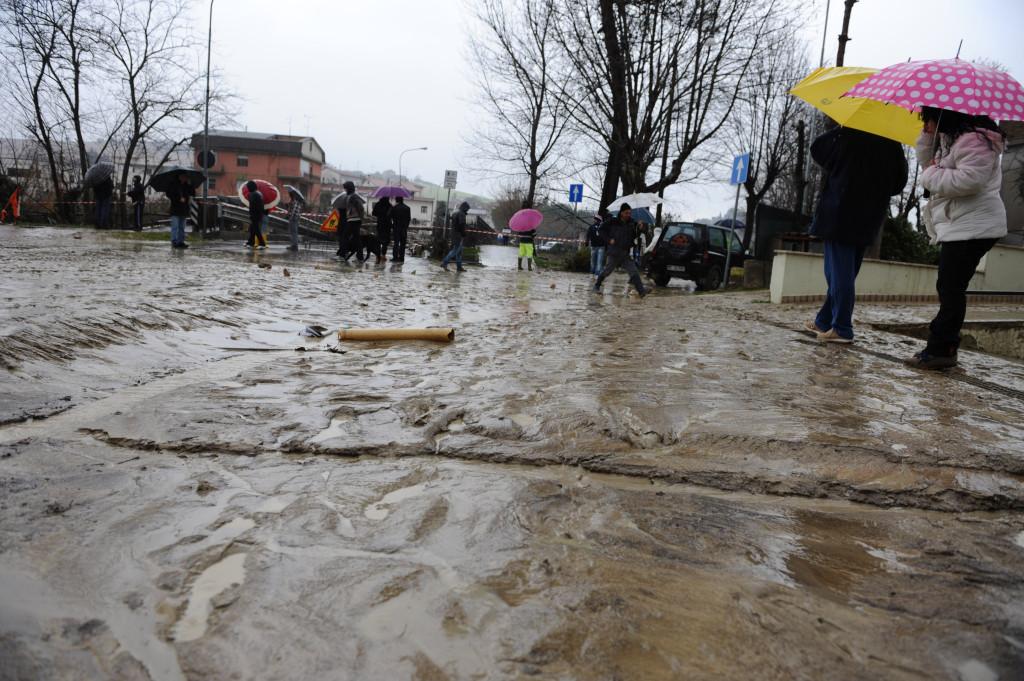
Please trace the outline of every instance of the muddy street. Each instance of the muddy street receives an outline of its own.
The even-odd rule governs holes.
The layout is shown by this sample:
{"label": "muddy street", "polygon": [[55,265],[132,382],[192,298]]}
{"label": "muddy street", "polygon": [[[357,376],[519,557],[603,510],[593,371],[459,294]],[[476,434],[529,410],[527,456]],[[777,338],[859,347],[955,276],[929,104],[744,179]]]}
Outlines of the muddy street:
{"label": "muddy street", "polygon": [[[951,374],[918,373],[896,362],[918,342],[884,329],[887,323],[927,321],[932,307],[858,306],[859,342],[855,348],[826,347],[795,331],[810,314],[808,307],[768,305],[766,292],[693,295],[674,287],[637,299],[619,273],[595,296],[587,276],[546,270],[519,273],[502,249],[483,253],[484,265],[457,276],[419,258],[379,267],[339,265],[326,251],[244,253],[238,244],[208,243],[184,251],[88,231],[0,228],[0,361],[0,679],[659,679],[942,679],[977,681],[1020,679],[1024,658],[1024,363],[967,351]],[[300,335],[309,326],[454,326],[455,343],[345,343]],[[1024,319],[1024,308],[988,306],[971,310],[976,319]]]}

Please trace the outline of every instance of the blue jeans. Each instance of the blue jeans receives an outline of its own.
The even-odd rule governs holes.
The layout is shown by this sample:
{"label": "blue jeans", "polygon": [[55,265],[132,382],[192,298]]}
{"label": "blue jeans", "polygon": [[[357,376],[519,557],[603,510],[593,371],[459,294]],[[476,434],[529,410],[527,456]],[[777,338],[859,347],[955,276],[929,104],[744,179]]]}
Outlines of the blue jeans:
{"label": "blue jeans", "polygon": [[457,268],[462,268],[463,238],[459,237],[454,237],[452,248],[448,254],[443,258],[442,265],[446,267],[454,258]]}
{"label": "blue jeans", "polygon": [[171,244],[184,244],[186,239],[185,230],[187,216],[177,216],[173,215],[170,217],[171,233]]}
{"label": "blue jeans", "polygon": [[595,247],[591,247],[591,274],[597,276],[604,270],[606,247]]}
{"label": "blue jeans", "polygon": [[853,246],[832,241],[825,241],[824,266],[825,277],[828,284],[828,291],[826,299],[815,320],[816,327],[824,331],[834,329],[839,336],[850,340],[854,337],[852,318],[855,301],[855,281],[860,269],[866,247]]}
{"label": "blue jeans", "polygon": [[103,229],[110,227],[110,222],[112,203],[112,199],[108,198],[96,199],[96,227]]}

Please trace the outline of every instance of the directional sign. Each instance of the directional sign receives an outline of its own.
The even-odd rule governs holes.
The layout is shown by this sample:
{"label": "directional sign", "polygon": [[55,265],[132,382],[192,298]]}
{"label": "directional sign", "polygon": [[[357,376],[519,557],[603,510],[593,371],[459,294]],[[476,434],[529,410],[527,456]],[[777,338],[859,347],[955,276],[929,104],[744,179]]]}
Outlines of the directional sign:
{"label": "directional sign", "polygon": [[747,180],[749,167],[750,153],[746,153],[735,156],[732,165],[730,184],[735,185],[743,184]]}
{"label": "directional sign", "polygon": [[582,203],[583,197],[583,184],[571,184],[569,187],[569,202],[575,204]]}
{"label": "directional sign", "polygon": [[444,187],[448,189],[455,189],[457,182],[457,171],[451,170],[446,170],[445,172]]}

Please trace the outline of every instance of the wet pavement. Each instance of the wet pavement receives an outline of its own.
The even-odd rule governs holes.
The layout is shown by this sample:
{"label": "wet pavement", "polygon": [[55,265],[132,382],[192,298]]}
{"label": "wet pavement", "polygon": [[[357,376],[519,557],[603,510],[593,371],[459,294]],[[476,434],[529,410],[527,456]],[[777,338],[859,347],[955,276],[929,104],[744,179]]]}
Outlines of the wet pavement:
{"label": "wet pavement", "polygon": [[[481,266],[457,276],[418,258],[380,267],[339,265],[320,251],[248,253],[235,244],[204,244],[184,252],[83,230],[0,230],[0,360],[0,660],[0,679],[724,679],[1017,679],[1024,668],[1024,363],[970,351],[952,374],[920,374],[894,361],[918,348],[918,341],[870,325],[927,321],[931,306],[861,306],[856,348],[826,347],[795,331],[811,313],[807,307],[767,305],[765,292],[691,295],[676,286],[638,300],[619,273],[595,296],[587,276],[551,271],[516,273],[511,249],[484,249]],[[298,335],[314,322],[328,327],[452,325],[455,343],[346,343]],[[979,305],[973,319],[1021,320],[1024,308]]]}

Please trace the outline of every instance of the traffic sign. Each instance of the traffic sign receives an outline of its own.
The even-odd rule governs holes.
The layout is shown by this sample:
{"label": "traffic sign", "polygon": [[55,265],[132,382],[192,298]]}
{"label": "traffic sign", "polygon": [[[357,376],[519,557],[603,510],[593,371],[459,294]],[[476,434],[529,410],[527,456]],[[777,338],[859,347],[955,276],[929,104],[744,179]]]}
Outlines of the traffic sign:
{"label": "traffic sign", "polygon": [[216,163],[217,157],[214,151],[207,151],[205,157],[203,152],[201,151],[196,153],[196,163],[200,168],[207,169],[211,169]]}
{"label": "traffic sign", "polygon": [[571,184],[569,187],[569,202],[575,204],[582,203],[583,197],[583,184]]}
{"label": "traffic sign", "polygon": [[750,152],[735,156],[732,165],[730,185],[739,185],[746,182],[748,175],[750,156]]}
{"label": "traffic sign", "polygon": [[448,189],[455,189],[457,182],[457,171],[451,170],[446,170],[445,172],[444,187]]}

